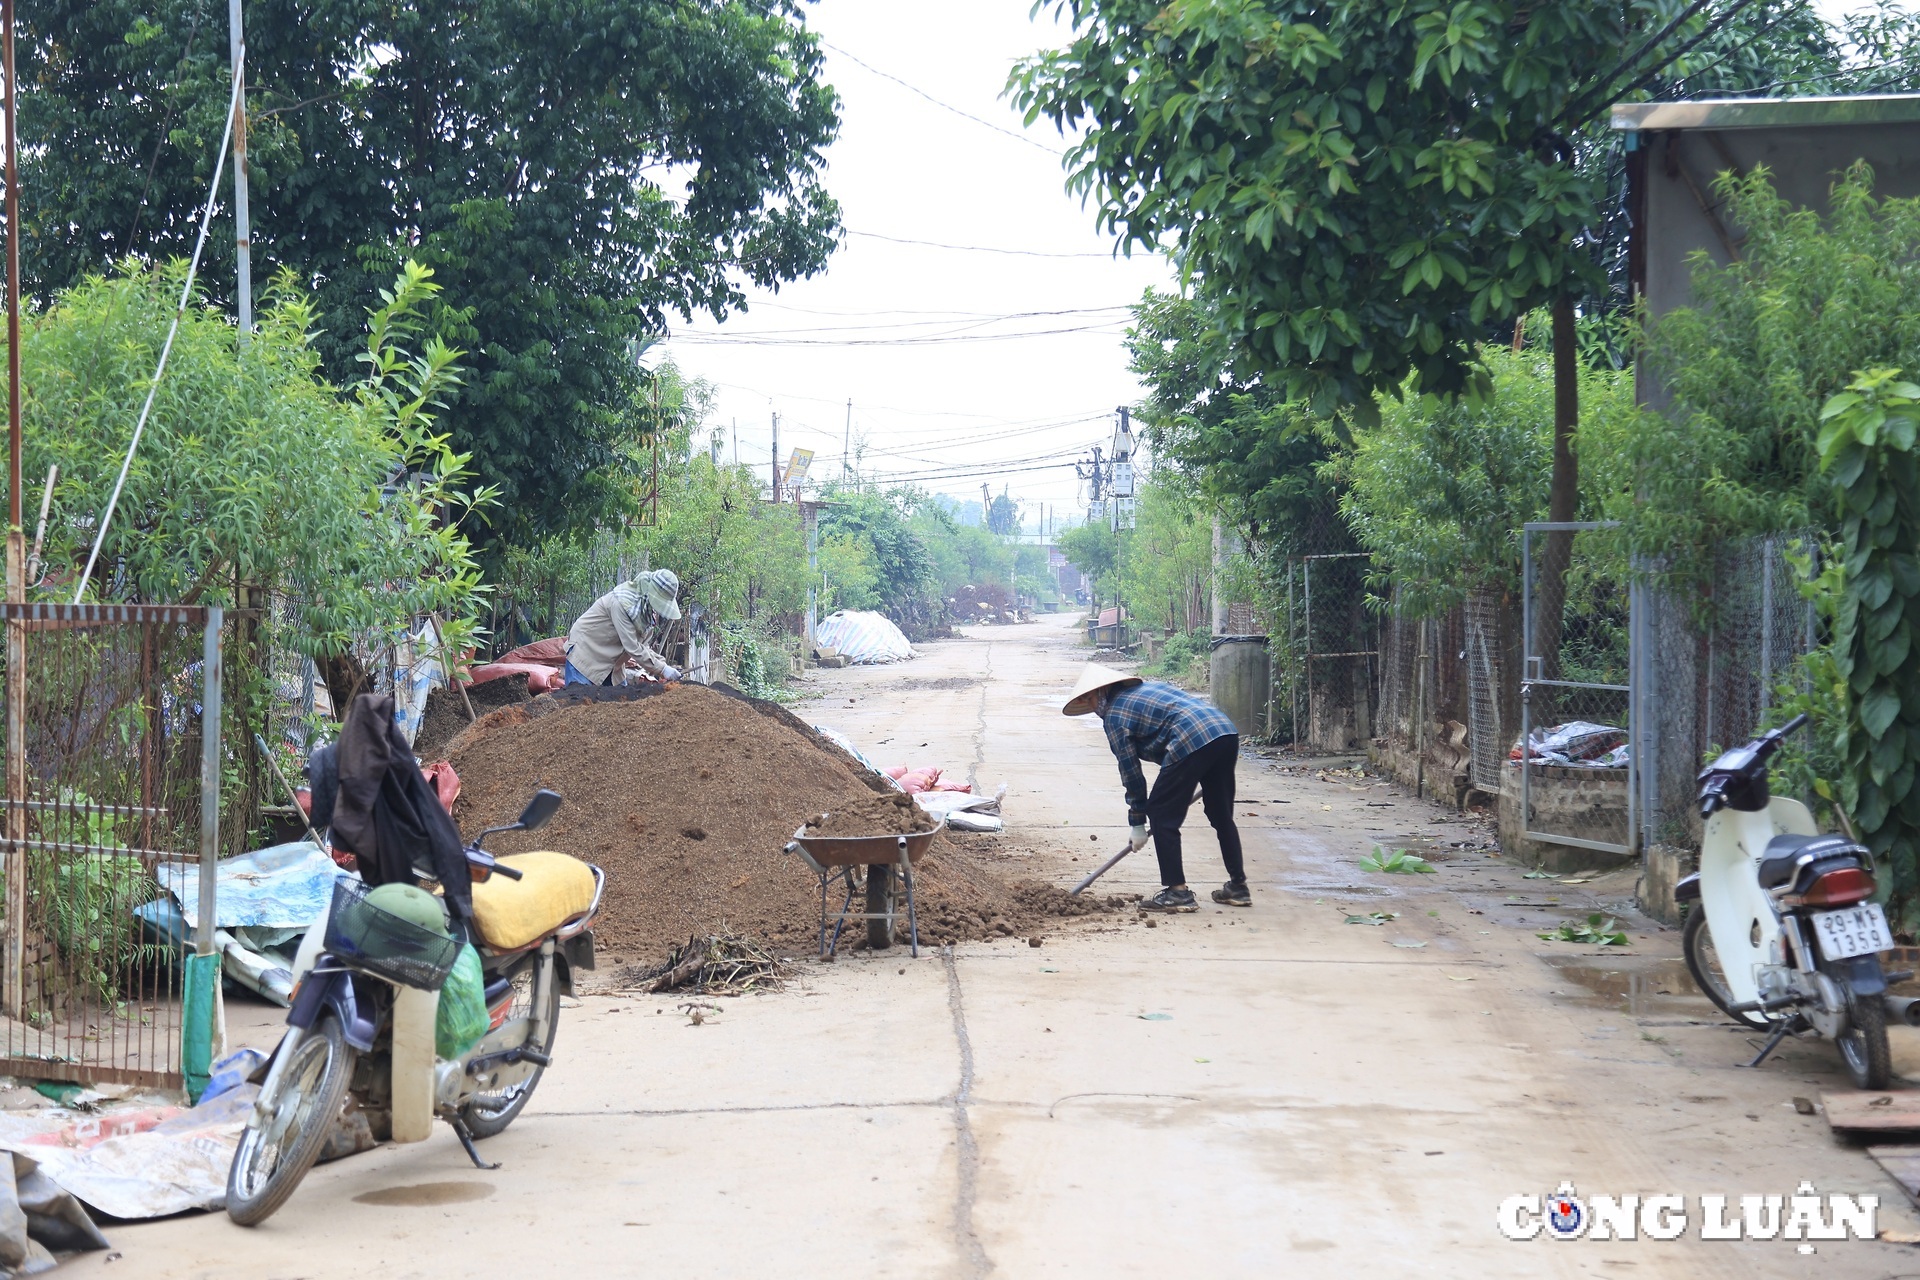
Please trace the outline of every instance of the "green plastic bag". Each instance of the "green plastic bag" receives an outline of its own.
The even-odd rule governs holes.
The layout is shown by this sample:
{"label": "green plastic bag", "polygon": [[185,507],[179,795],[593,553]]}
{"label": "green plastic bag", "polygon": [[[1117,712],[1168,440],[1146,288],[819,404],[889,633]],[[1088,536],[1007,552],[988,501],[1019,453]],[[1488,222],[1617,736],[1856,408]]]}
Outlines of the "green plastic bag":
{"label": "green plastic bag", "polygon": [[456,1059],[471,1049],[490,1029],[490,1016],[484,999],[485,981],[481,960],[473,946],[463,945],[454,966],[440,991],[436,1023],[436,1054],[443,1059]]}

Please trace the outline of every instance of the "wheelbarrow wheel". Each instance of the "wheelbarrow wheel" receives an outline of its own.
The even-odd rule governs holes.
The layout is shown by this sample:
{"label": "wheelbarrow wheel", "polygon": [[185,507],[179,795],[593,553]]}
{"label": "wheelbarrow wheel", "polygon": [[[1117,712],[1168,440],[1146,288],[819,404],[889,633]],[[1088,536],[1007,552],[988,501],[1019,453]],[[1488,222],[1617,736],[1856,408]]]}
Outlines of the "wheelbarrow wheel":
{"label": "wheelbarrow wheel", "polygon": [[865,908],[868,915],[883,917],[866,921],[867,939],[870,950],[882,950],[891,947],[895,894],[894,868],[889,864],[868,866],[865,884]]}

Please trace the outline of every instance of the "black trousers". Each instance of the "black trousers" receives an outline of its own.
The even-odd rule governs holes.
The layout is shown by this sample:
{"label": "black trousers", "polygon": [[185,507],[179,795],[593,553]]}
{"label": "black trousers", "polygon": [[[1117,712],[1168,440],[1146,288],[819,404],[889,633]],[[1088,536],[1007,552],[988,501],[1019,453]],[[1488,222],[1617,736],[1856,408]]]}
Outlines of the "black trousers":
{"label": "black trousers", "polygon": [[1245,876],[1241,842],[1233,821],[1238,735],[1227,735],[1210,743],[1171,766],[1161,768],[1150,790],[1145,807],[1164,886],[1185,884],[1180,828],[1190,809],[1196,784],[1200,788],[1203,810],[1218,839],[1229,881],[1243,884]]}

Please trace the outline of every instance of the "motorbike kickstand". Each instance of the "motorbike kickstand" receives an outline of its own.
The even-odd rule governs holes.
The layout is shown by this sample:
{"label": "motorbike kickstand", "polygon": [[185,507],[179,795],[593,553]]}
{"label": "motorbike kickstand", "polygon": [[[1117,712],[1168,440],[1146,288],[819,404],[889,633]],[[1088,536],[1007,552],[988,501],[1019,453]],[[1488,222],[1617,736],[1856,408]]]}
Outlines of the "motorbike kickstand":
{"label": "motorbike kickstand", "polygon": [[1750,1069],[1759,1067],[1771,1054],[1791,1031],[1794,1021],[1791,1017],[1781,1020],[1755,1058],[1745,1065]]}
{"label": "motorbike kickstand", "polygon": [[449,1120],[450,1124],[468,1156],[477,1169],[489,1171],[496,1170],[502,1167],[500,1163],[488,1163],[483,1161],[476,1149],[472,1136],[464,1122],[457,1118]]}

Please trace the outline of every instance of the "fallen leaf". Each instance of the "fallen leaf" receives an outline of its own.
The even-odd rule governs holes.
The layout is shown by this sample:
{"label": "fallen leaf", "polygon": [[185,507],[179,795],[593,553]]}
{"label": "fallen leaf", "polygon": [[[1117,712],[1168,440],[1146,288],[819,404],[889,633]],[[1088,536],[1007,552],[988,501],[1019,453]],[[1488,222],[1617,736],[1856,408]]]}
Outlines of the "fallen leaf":
{"label": "fallen leaf", "polygon": [[750,878],[748,875],[742,875],[729,884],[729,890],[737,890],[747,884]]}

